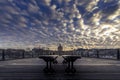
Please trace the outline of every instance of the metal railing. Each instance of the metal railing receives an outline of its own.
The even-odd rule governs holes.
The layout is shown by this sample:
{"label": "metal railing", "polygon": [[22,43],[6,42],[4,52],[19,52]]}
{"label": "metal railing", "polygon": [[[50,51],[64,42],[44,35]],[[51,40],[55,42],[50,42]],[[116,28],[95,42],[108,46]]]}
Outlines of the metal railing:
{"label": "metal railing", "polygon": [[97,58],[111,59],[115,59],[119,60],[120,58],[120,54],[119,49],[98,49],[96,50],[86,50],[82,52],[81,53],[82,56],[84,57]]}
{"label": "metal railing", "polygon": [[[18,50],[12,50],[6,49],[8,50],[2,49],[0,49],[0,59],[1,61],[8,60],[20,59],[27,58],[36,58],[40,56],[38,55],[57,55],[55,54],[59,55],[59,52],[58,51],[54,51],[44,50],[32,51]],[[96,50],[90,49],[92,50],[83,50],[69,51],[61,51],[60,54],[63,55],[79,55],[83,57],[96,58],[112,59],[115,59],[120,60],[120,54],[119,49],[94,49]]]}

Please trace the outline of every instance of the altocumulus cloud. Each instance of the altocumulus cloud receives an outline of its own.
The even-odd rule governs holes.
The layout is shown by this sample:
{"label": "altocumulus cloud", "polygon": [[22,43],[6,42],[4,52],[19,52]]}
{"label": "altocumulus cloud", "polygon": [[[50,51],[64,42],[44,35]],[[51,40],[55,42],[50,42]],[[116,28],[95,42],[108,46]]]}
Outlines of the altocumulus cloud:
{"label": "altocumulus cloud", "polygon": [[55,46],[61,43],[67,47],[71,47],[96,48],[104,48],[106,47],[111,48],[115,48],[120,47],[119,38],[120,40],[120,5],[120,0],[0,0],[0,47],[22,47],[29,47],[37,45],[41,45],[43,46],[48,45],[48,47],[51,46]]}

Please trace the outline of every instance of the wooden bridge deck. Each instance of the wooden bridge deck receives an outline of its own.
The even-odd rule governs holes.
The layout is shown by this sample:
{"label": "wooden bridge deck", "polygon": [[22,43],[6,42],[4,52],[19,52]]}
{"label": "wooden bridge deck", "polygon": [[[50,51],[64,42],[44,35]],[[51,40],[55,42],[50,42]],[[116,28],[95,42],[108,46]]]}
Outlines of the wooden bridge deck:
{"label": "wooden bridge deck", "polygon": [[61,64],[62,60],[61,56],[60,58],[59,56],[58,61],[59,63],[54,65],[53,68],[57,71],[54,73],[44,73],[43,70],[44,66],[45,68],[45,63],[44,61],[37,58],[25,59],[14,60],[6,61],[1,61],[0,64],[0,80],[120,80],[120,62],[116,60],[107,60],[101,59],[87,58],[83,58],[75,62],[75,67],[77,70],[77,72],[73,74],[71,73],[65,73],[64,69],[66,68],[66,65]]}

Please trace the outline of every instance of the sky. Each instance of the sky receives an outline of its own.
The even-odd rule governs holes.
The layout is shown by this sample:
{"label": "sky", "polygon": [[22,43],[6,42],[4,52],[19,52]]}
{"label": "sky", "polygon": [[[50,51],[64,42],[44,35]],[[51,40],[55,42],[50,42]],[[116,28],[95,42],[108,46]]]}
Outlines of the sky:
{"label": "sky", "polygon": [[46,47],[50,49],[57,49],[57,47],[60,43],[64,47],[64,51],[65,49],[88,48],[86,49],[95,48],[119,48],[120,46],[120,0],[0,0],[0,48],[25,48],[30,47],[28,48],[37,47]]}

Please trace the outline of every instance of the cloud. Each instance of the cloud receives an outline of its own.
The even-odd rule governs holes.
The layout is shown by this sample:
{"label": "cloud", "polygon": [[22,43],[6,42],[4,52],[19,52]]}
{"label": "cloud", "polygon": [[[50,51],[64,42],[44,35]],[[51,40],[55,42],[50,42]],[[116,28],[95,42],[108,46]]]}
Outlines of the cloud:
{"label": "cloud", "polygon": [[5,47],[10,44],[12,46],[17,45],[18,47],[23,46],[33,46],[36,44],[42,45],[44,46],[49,44],[53,47],[57,46],[60,42],[61,43],[67,47],[73,47],[95,48],[93,47],[100,48],[108,45],[111,47],[113,43],[117,47],[120,45],[115,42],[119,42],[120,36],[120,27],[119,29],[120,23],[120,9],[118,0],[19,0],[21,1],[13,0],[1,0],[0,3],[0,32],[0,36],[2,40],[0,38],[0,41],[3,43],[0,45],[4,45]]}
{"label": "cloud", "polygon": [[51,0],[44,0],[47,6],[48,5],[49,7]]}
{"label": "cloud", "polygon": [[34,5],[30,3],[28,5],[28,11],[34,13],[38,12],[39,11],[39,7],[36,5]]}

